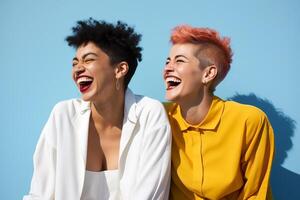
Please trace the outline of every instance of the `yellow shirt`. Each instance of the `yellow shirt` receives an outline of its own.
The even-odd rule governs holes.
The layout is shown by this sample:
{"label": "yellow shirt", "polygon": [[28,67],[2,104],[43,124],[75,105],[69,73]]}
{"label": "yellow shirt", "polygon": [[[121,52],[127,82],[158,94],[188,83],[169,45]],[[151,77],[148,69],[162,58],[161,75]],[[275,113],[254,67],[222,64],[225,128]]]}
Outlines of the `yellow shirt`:
{"label": "yellow shirt", "polygon": [[172,129],[173,138],[172,143],[172,178],[170,198],[173,200],[209,199],[214,200],[238,200],[251,199],[260,200],[271,199],[271,193],[269,189],[269,181],[274,149],[274,139],[272,127],[264,113],[256,107],[241,104],[231,101],[224,101],[215,96],[208,113],[203,121],[198,125],[191,125],[185,121],[181,114],[180,107],[174,103],[169,103],[165,104]]}

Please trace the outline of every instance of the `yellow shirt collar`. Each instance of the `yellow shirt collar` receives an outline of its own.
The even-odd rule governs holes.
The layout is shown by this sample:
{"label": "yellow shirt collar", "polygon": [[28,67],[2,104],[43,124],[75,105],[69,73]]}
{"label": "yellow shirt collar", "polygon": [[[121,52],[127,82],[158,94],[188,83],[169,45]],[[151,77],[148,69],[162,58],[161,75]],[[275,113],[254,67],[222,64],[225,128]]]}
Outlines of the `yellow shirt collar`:
{"label": "yellow shirt collar", "polygon": [[169,110],[170,115],[174,117],[176,120],[181,131],[184,131],[190,128],[200,129],[207,130],[212,130],[216,128],[220,121],[224,108],[224,101],[218,97],[214,96],[212,103],[208,112],[205,118],[204,119],[200,124],[196,125],[192,125],[187,122],[186,121],[182,116],[180,106],[176,104]]}

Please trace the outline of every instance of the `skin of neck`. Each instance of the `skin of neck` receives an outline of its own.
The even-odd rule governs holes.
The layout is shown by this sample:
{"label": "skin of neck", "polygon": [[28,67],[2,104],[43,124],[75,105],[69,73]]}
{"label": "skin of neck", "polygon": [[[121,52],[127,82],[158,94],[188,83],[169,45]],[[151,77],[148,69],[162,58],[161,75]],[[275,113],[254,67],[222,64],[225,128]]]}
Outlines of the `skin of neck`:
{"label": "skin of neck", "polygon": [[91,103],[91,116],[94,122],[94,123],[98,125],[96,126],[104,130],[108,128],[116,127],[117,128],[121,129],[122,127],[124,111],[125,95],[125,90],[123,89],[119,89],[121,90],[116,90],[114,94],[109,97],[104,103],[102,102],[95,101]]}
{"label": "skin of neck", "polygon": [[214,95],[207,89],[204,89],[204,92],[196,97],[187,101],[181,102],[177,104],[179,104],[181,109],[181,113],[183,117],[189,124],[194,125],[200,124],[203,121],[207,114],[209,110],[213,100]]}

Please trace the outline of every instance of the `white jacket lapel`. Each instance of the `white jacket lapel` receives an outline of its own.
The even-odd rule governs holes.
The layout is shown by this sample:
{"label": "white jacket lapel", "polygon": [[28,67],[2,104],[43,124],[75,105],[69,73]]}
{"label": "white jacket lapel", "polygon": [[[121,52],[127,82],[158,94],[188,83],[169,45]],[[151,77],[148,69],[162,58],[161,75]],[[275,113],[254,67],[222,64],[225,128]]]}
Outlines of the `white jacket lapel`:
{"label": "white jacket lapel", "polygon": [[89,127],[90,114],[91,114],[90,106],[90,102],[86,102],[82,101],[80,106],[78,119],[76,123],[77,128],[76,130],[79,136],[79,145],[81,150],[81,154],[84,164],[86,164],[87,150],[88,133]]}
{"label": "white jacket lapel", "polygon": [[74,121],[74,125],[77,137],[77,143],[80,150],[80,154],[81,159],[77,163],[78,166],[76,174],[78,175],[78,179],[76,180],[79,180],[78,185],[79,189],[78,194],[79,192],[78,197],[80,197],[82,192],[86,167],[87,150],[88,132],[89,128],[90,112],[91,114],[90,106],[90,102],[86,102],[81,100],[79,102],[79,107],[76,120]]}
{"label": "white jacket lapel", "polygon": [[[127,146],[130,142],[131,137],[132,138],[135,126],[136,126],[137,121],[136,104],[136,100],[134,95],[130,89],[129,88],[126,90],[125,99],[124,114],[122,131],[120,145],[119,165],[125,162],[122,162],[123,158],[124,151],[125,151]],[[119,168],[122,169],[122,167]]]}

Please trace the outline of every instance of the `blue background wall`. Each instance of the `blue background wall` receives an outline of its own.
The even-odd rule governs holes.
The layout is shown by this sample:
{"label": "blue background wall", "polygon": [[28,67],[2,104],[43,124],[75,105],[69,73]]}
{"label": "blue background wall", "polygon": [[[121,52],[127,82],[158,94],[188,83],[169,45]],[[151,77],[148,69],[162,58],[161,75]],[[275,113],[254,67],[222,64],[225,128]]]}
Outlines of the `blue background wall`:
{"label": "blue background wall", "polygon": [[196,26],[211,27],[232,38],[232,46],[234,53],[232,68],[228,76],[217,90],[216,94],[225,99],[230,98],[260,107],[267,113],[274,127],[277,148],[272,177],[273,192],[278,199],[300,199],[299,193],[295,188],[300,185],[300,162],[299,158],[300,146],[300,110],[298,106],[298,100],[300,96],[299,81],[300,65],[300,14],[299,10],[300,4],[298,0],[264,0],[241,1],[229,0],[220,2],[204,0],[184,1],[169,0],[163,1],[154,0],[150,1],[133,0],[129,1],[102,1],[46,0],[42,1],[34,0],[21,1],[13,0],[0,0],[0,65],[1,79],[0,118],[1,128],[0,155],[1,153],[0,188],[1,199],[10,200],[20,199],[28,190],[32,173],[32,155],[41,130],[54,104],[61,100],[79,96],[70,77],[71,61],[75,51],[68,47],[64,40],[77,20],[86,19],[91,16],[95,18],[115,22],[120,19],[135,27],[138,32],[142,33],[143,59],[130,86],[135,92],[153,97],[164,101],[164,85],[161,77],[161,73],[168,53],[170,29],[178,24],[187,23]]}

